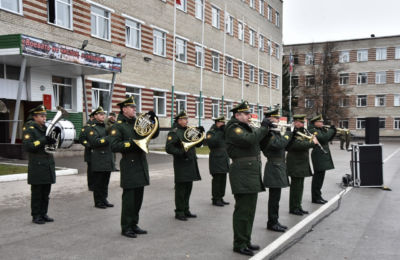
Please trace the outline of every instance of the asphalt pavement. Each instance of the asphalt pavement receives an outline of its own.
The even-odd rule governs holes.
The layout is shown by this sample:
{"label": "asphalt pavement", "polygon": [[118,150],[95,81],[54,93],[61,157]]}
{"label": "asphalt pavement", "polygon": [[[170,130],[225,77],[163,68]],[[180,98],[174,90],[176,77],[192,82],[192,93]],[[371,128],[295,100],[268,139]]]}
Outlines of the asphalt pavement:
{"label": "asphalt pavement", "polygon": [[[54,218],[56,222],[37,225],[32,223],[30,213],[30,186],[23,181],[0,183],[0,259],[250,259],[232,251],[232,215],[234,208],[234,201],[228,181],[225,199],[232,204],[222,208],[211,205],[211,177],[208,170],[208,159],[198,159],[202,180],[194,183],[190,204],[191,211],[198,215],[198,219],[190,219],[186,222],[174,219],[174,180],[171,156],[150,154],[148,158],[150,170],[151,183],[145,190],[144,200],[140,215],[139,227],[148,231],[148,235],[139,235],[133,240],[120,235],[121,190],[119,186],[119,172],[112,173],[108,200],[116,206],[105,210],[94,208],[93,197],[86,187],[86,165],[83,161],[83,157],[68,157],[56,159],[56,165],[79,169],[79,175],[57,177],[57,184],[52,186],[51,198],[48,215]],[[400,238],[400,226],[397,220],[400,213],[399,201],[400,197],[400,150],[384,163],[384,184],[393,190],[388,192],[377,188],[354,188],[343,197],[340,208],[317,226],[304,238],[277,259],[400,259],[398,247]],[[339,184],[343,175],[349,172],[350,153],[339,149],[338,141],[331,146],[335,170],[327,172],[323,190],[324,199],[331,199],[341,191]],[[283,234],[266,231],[268,192],[259,194],[256,216],[253,229],[252,242],[264,248]],[[291,228],[307,217],[294,216],[288,213],[289,188],[282,190],[280,222]],[[321,206],[311,203],[311,178],[306,178],[303,200],[303,209],[313,212]],[[400,142],[385,142],[384,147],[384,160],[400,148]],[[338,205],[334,205],[292,237],[297,238],[316,221]]]}

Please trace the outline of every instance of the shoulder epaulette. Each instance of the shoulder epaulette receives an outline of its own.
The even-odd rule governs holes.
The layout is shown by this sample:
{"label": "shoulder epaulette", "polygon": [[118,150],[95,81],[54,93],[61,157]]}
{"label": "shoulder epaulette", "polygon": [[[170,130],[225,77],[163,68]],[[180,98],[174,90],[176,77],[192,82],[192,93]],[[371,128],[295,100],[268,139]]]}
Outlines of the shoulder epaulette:
{"label": "shoulder epaulette", "polygon": [[175,128],[171,130],[172,132],[176,133],[178,129],[179,128]]}
{"label": "shoulder epaulette", "polygon": [[123,121],[119,120],[114,123],[118,124],[121,124],[122,122]]}
{"label": "shoulder epaulette", "polygon": [[97,125],[95,124],[90,125],[93,127],[94,127]]}

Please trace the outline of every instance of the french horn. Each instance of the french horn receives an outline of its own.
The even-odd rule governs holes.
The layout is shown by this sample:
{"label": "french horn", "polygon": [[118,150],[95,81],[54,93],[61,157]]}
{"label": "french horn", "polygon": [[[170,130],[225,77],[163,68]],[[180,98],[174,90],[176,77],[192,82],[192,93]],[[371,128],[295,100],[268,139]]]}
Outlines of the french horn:
{"label": "french horn", "polygon": [[139,136],[145,136],[145,138],[138,140],[133,140],[135,144],[139,146],[144,152],[149,153],[148,149],[148,145],[152,137],[153,137],[157,130],[158,126],[158,122],[157,118],[154,118],[154,124],[150,119],[150,115],[146,113],[144,113],[137,117],[133,128]]}
{"label": "french horn", "polygon": [[200,130],[199,132],[195,126],[189,126],[184,133],[184,138],[189,142],[185,142],[181,140],[181,143],[182,147],[185,151],[186,152],[191,148],[204,140],[205,136],[205,132],[201,133]]}

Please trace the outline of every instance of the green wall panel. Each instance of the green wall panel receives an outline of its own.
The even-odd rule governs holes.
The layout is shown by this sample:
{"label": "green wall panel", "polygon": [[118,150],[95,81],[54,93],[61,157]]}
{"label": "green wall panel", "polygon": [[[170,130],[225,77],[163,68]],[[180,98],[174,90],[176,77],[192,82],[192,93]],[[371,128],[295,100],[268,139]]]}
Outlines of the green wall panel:
{"label": "green wall panel", "polygon": [[0,49],[19,48],[21,48],[21,35],[19,34],[14,34],[12,35],[0,35]]}

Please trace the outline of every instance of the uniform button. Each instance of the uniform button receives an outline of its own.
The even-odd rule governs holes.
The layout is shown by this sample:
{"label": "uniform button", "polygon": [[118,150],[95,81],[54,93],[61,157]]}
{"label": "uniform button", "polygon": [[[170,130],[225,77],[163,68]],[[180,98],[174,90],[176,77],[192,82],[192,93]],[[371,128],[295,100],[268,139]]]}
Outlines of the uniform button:
{"label": "uniform button", "polygon": [[131,161],[134,162],[134,160]]}
{"label": "uniform button", "polygon": [[251,163],[248,164],[251,165]]}

